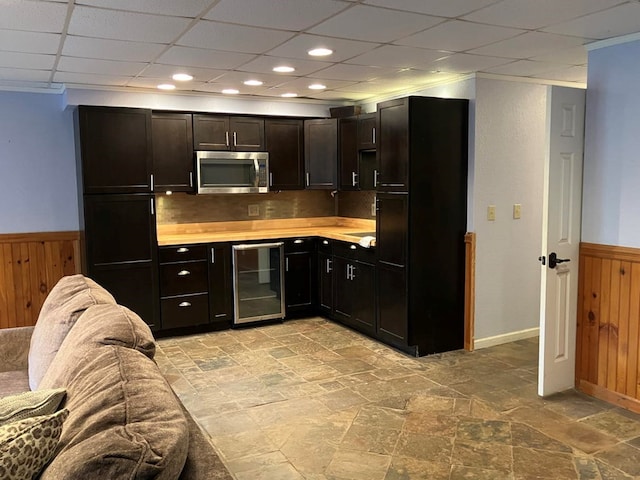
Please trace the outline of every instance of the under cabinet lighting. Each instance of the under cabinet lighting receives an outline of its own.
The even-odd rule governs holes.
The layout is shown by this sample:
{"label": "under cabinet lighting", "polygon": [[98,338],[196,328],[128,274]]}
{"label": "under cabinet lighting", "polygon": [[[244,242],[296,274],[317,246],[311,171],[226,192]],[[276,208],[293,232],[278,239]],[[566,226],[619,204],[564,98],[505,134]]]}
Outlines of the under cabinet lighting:
{"label": "under cabinet lighting", "polygon": [[327,56],[332,54],[334,52],[330,49],[326,48],[316,48],[309,50],[307,53],[311,56]]}
{"label": "under cabinet lighting", "polygon": [[312,84],[307,88],[314,90],[321,90],[326,89],[326,86],[322,84],[316,83],[318,84]]}
{"label": "under cabinet lighting", "polygon": [[277,66],[273,68],[273,71],[280,73],[289,73],[295,71],[295,68],[288,66]]}
{"label": "under cabinet lighting", "polygon": [[234,95],[239,93],[239,90],[231,88],[226,88],[228,89],[223,89],[222,92],[224,94],[229,94]]}
{"label": "under cabinet lighting", "polygon": [[173,90],[177,87],[175,85],[171,84],[161,84],[157,85],[157,88],[163,90]]}
{"label": "under cabinet lighting", "polygon": [[178,81],[189,81],[193,80],[193,76],[186,73],[177,73],[172,76],[173,80]]}

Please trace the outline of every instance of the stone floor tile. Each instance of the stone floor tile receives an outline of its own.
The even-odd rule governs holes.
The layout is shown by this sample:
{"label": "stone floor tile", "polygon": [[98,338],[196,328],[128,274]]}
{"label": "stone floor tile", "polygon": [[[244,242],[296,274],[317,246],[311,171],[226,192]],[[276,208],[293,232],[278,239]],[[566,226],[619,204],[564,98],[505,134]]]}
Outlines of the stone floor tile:
{"label": "stone floor tile", "polygon": [[513,480],[513,473],[488,469],[476,468],[458,465],[454,465],[451,471],[450,480]]}
{"label": "stone floor tile", "polygon": [[605,463],[620,470],[626,474],[636,477],[640,477],[640,449],[634,447],[625,443],[621,443],[610,448],[597,453],[594,457]]}
{"label": "stone floor tile", "polygon": [[337,391],[326,393],[318,397],[318,400],[324,404],[328,408],[333,411],[346,409],[354,406],[358,406],[366,404],[367,400],[357,393],[349,389],[345,388]]}
{"label": "stone floor tile", "polygon": [[455,400],[451,398],[442,397],[423,394],[412,395],[407,403],[406,410],[418,412],[425,411],[425,412],[438,413],[450,415],[454,410]]}
{"label": "stone floor tile", "polygon": [[339,450],[334,456],[326,471],[327,476],[348,480],[384,480],[391,460],[390,456],[350,450]]}
{"label": "stone floor tile", "polygon": [[453,438],[455,436],[459,420],[457,417],[438,414],[437,412],[432,412],[427,411],[423,412],[409,412],[406,417],[403,430],[410,433],[417,433],[444,436]]}
{"label": "stone floor tile", "polygon": [[573,457],[570,453],[547,452],[526,448],[518,447],[513,447],[513,465],[514,475],[516,480],[526,480],[536,478],[554,480],[578,480],[578,475],[574,464]]}
{"label": "stone floor tile", "polygon": [[512,436],[511,435],[511,423],[497,420],[485,420],[469,418],[461,418],[457,424],[456,439],[461,441],[470,442],[485,442],[511,445]]}
{"label": "stone floor tile", "polygon": [[511,422],[511,441],[513,446],[531,448],[539,450],[568,453],[572,453],[571,447],[542,433],[535,429],[527,425],[516,422]]}
{"label": "stone floor tile", "polygon": [[407,457],[419,460],[438,463],[450,463],[453,443],[453,439],[446,436],[436,436],[428,434],[419,433],[403,432],[400,436],[396,447],[395,454],[403,457]]}
{"label": "stone floor tile", "polygon": [[630,480],[632,479],[637,480],[639,477],[629,475],[614,467],[596,458],[595,460],[600,474],[601,480]]}
{"label": "stone floor tile", "polygon": [[580,423],[590,426],[598,430],[608,434],[619,440],[628,440],[640,436],[640,423],[631,419],[615,410],[609,410],[580,420]]}
{"label": "stone floor tile", "polygon": [[262,468],[285,463],[288,463],[288,459],[279,451],[270,452],[256,455],[248,456],[228,461],[226,465],[229,470],[236,475],[241,472],[255,471]]}
{"label": "stone floor tile", "polygon": [[495,470],[509,474],[512,470],[512,447],[507,445],[497,444],[493,444],[482,442],[473,442],[456,440],[453,448],[451,464],[489,470]]}
{"label": "stone floor tile", "polygon": [[277,448],[262,431],[256,430],[229,435],[217,436],[212,436],[212,441],[218,451],[220,452],[224,459],[228,461],[251,455],[258,455],[273,452],[278,450]]}
{"label": "stone floor tile", "polygon": [[281,464],[266,466],[253,471],[243,472],[236,473],[237,480],[304,480],[304,477],[289,463],[281,463]]}
{"label": "stone floor tile", "polygon": [[374,427],[369,427],[361,425],[352,425],[349,429],[344,437],[340,446],[341,449],[355,450],[387,455],[393,454],[398,438],[400,434],[400,430],[393,430]]}
{"label": "stone floor tile", "polygon": [[360,408],[353,422],[354,425],[359,425],[392,430],[401,430],[405,422],[406,415],[406,411],[367,405]]}
{"label": "stone floor tile", "polygon": [[392,460],[387,472],[385,480],[449,480],[451,468],[448,463],[438,463],[421,461],[413,458],[395,456]]}

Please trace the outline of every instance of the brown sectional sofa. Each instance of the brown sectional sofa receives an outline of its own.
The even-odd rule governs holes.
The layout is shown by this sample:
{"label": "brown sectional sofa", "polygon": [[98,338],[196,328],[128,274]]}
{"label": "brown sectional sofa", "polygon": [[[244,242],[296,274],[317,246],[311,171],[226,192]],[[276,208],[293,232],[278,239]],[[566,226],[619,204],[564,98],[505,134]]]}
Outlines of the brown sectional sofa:
{"label": "brown sectional sofa", "polygon": [[40,478],[57,480],[86,478],[131,479],[232,479],[206,437],[176,397],[153,360],[155,352],[155,341],[149,328],[135,313],[117,304],[109,293],[93,281],[81,275],[74,275],[61,279],[46,299],[35,327],[0,330],[0,396],[10,395],[33,389],[66,388],[67,394],[63,406],[69,410],[55,457],[41,473]]}

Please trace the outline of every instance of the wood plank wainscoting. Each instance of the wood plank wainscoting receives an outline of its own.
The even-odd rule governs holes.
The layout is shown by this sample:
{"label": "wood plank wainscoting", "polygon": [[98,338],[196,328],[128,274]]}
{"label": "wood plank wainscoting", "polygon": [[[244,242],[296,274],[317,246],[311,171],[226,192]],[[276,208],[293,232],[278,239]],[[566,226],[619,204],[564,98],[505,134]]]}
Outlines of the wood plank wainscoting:
{"label": "wood plank wainscoting", "polygon": [[465,287],[464,300],[465,304],[464,315],[464,349],[470,351],[474,351],[474,342],[475,288],[475,272],[476,236],[474,232],[467,232],[464,237],[465,245]]}
{"label": "wood plank wainscoting", "polygon": [[49,292],[62,276],[81,272],[79,242],[80,232],[72,231],[70,232],[52,232],[13,234],[0,234],[0,328],[5,328],[35,325],[42,305]]}
{"label": "wood plank wainscoting", "polygon": [[581,243],[580,250],[579,282],[576,357],[576,387],[588,394],[630,410],[640,413],[640,361],[639,357],[640,335],[640,249],[596,244]]}

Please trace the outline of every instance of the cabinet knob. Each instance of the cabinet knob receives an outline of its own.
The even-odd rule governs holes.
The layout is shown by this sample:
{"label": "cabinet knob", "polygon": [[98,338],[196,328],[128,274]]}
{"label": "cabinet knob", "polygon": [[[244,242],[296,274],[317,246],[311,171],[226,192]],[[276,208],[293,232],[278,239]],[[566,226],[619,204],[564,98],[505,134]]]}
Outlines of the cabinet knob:
{"label": "cabinet knob", "polygon": [[178,306],[181,307],[190,307],[192,304],[190,302],[185,301],[181,302]]}
{"label": "cabinet knob", "polygon": [[186,276],[191,274],[191,272],[187,270],[180,270],[177,275],[180,276]]}
{"label": "cabinet knob", "polygon": [[185,247],[181,247],[176,250],[177,253],[186,253],[190,250],[189,249]]}

